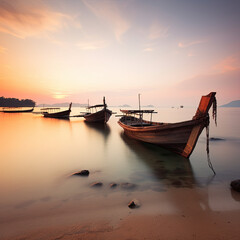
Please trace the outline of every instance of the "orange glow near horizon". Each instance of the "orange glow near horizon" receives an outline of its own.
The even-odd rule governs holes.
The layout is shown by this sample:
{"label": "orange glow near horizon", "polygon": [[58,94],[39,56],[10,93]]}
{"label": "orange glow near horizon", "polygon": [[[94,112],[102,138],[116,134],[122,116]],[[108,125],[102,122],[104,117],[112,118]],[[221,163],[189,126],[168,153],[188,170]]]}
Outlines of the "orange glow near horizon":
{"label": "orange glow near horizon", "polygon": [[67,97],[67,96],[68,95],[64,94],[58,92],[54,94],[53,97],[53,98],[58,99],[63,99]]}

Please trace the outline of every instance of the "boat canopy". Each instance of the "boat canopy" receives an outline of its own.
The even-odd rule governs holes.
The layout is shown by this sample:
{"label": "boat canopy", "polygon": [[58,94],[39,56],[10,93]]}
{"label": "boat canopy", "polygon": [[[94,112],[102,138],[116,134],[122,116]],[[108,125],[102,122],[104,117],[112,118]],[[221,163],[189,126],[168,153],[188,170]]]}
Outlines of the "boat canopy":
{"label": "boat canopy", "polygon": [[128,114],[136,114],[151,113],[158,113],[153,111],[155,110],[119,110],[123,113]]}
{"label": "boat canopy", "polygon": [[41,110],[59,110],[61,108],[53,108],[49,107],[51,108],[41,108]]}
{"label": "boat canopy", "polygon": [[100,105],[95,105],[87,107],[87,109],[95,108],[100,107],[105,107],[107,105],[105,104],[106,105],[102,104],[98,104]]}

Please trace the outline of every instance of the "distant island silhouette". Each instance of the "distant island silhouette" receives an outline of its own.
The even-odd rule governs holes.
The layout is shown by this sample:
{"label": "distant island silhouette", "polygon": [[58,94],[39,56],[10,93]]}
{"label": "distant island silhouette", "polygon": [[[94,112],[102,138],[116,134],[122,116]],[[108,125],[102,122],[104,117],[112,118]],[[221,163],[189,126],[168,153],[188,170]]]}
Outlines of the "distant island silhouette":
{"label": "distant island silhouette", "polygon": [[149,104],[151,105],[142,106],[148,108],[153,108],[155,106],[153,105]]}
{"label": "distant island silhouette", "polygon": [[240,107],[240,100],[234,100],[236,101],[231,101],[231,102],[224,105],[219,106],[222,107]]}
{"label": "distant island silhouette", "polygon": [[0,107],[35,107],[35,103],[36,104],[33,100],[29,99],[22,99],[20,100],[16,98],[10,98],[0,97]]}
{"label": "distant island silhouette", "polygon": [[131,106],[127,104],[122,104],[124,105],[120,105],[117,107],[131,107]]}

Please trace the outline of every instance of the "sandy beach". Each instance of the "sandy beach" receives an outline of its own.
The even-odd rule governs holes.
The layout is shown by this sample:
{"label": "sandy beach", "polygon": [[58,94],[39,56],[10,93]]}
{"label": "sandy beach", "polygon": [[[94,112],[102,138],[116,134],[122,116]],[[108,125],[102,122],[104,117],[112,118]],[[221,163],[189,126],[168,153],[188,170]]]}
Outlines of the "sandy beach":
{"label": "sandy beach", "polygon": [[[63,239],[130,239],[168,239],[173,240],[177,239],[181,240],[204,239],[214,240],[217,239],[235,240],[239,239],[240,229],[239,230],[240,214],[240,209],[230,210],[212,210],[209,201],[206,188],[200,189],[174,188],[164,192],[157,192],[147,191],[144,193],[135,191],[134,193],[130,192],[123,194],[119,192],[110,197],[103,196],[94,201],[85,201],[77,200],[71,201],[60,211],[57,209],[53,209],[48,213],[41,209],[24,219],[9,219],[2,231],[2,235],[1,240],[18,240],[27,239],[31,240],[44,239],[54,240]],[[128,209],[126,200],[131,198],[136,195],[141,201],[141,207],[134,209]],[[236,206],[239,206],[240,196],[238,192],[232,192],[236,202]],[[225,191],[232,191],[230,188]]]}

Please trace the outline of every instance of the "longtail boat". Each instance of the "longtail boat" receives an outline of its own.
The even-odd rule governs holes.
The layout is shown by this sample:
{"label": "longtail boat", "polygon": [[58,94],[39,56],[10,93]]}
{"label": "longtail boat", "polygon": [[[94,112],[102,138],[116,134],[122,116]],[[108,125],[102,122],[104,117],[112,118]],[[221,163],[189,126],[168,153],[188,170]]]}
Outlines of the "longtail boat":
{"label": "longtail boat", "polygon": [[22,107],[18,107],[14,108],[10,107],[6,108],[7,107],[3,108],[2,112],[7,113],[28,113],[33,111],[34,109],[34,107],[33,107],[30,109],[23,109]]}
{"label": "longtail boat", "polygon": [[[103,104],[98,105],[90,106],[87,107],[88,112],[83,115],[83,118],[84,116],[86,122],[92,122],[97,123],[95,122],[103,123],[107,123],[112,114],[112,111],[108,109],[107,110],[107,105],[105,101],[105,97],[103,97]],[[101,108],[100,109],[100,110],[97,109]]]}
{"label": "longtail boat", "polygon": [[68,119],[70,114],[71,110],[72,103],[70,103],[69,108],[68,110],[62,111],[57,111],[61,109],[59,108],[43,108],[41,109],[43,116],[49,118],[53,118]]}
{"label": "longtail boat", "polygon": [[172,151],[188,159],[194,149],[200,135],[203,129],[209,125],[209,116],[208,112],[213,104],[213,116],[216,122],[216,97],[215,99],[216,92],[212,92],[207,95],[202,97],[200,101],[199,106],[192,120],[174,123],[155,122],[143,120],[143,113],[150,113],[152,118],[152,113],[154,113],[154,110],[120,110],[124,115],[120,118],[118,122],[120,126],[124,129],[124,133],[129,137],[145,142],[155,144]]}

